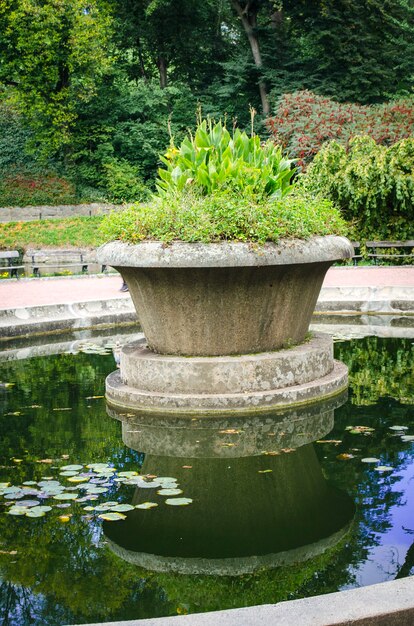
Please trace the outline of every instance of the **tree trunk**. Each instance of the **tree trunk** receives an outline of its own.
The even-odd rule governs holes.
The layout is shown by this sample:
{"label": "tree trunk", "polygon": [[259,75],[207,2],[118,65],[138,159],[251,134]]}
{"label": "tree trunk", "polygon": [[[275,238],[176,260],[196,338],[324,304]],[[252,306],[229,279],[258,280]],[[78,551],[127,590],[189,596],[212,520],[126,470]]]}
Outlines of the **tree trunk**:
{"label": "tree trunk", "polygon": [[[248,1],[244,9],[238,0],[232,0],[232,3],[241,21],[249,41],[253,58],[255,65],[258,69],[262,69],[262,60],[260,50],[259,41],[256,32],[258,8],[252,9],[250,1],[249,3]],[[260,78],[258,83],[263,113],[266,117],[270,114],[270,109],[266,86],[264,80]]]}
{"label": "tree trunk", "polygon": [[160,54],[157,60],[157,65],[159,70],[160,80],[160,85],[161,89],[164,89],[167,85],[167,63],[165,57],[161,56]]}

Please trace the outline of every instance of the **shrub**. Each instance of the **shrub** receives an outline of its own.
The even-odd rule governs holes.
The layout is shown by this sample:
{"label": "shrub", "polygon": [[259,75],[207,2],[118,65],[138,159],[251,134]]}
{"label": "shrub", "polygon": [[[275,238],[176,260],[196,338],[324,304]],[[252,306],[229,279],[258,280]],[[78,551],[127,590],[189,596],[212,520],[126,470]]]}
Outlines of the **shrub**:
{"label": "shrub", "polygon": [[142,201],[148,197],[148,190],[139,174],[138,168],[124,160],[113,159],[103,164],[105,175],[104,180],[104,184],[107,191],[108,199],[114,202],[118,203],[134,201]]}
{"label": "shrub", "polygon": [[199,123],[195,135],[184,139],[179,149],[172,144],[163,161],[167,168],[159,170],[158,193],[150,206],[134,206],[121,213],[113,214],[104,218],[102,228],[105,237],[134,243],[148,239],[160,240],[168,243],[174,240],[193,242],[211,242],[224,240],[265,242],[276,241],[282,237],[306,238],[310,236],[344,232],[344,222],[331,202],[291,191],[290,179],[293,173],[288,160],[282,158],[281,151],[270,142],[262,146],[258,137],[249,137],[237,130],[231,135],[220,121],[217,125],[205,120]]}
{"label": "shrub", "polygon": [[353,223],[356,237],[387,239],[407,239],[413,236],[412,226],[414,218],[414,139],[405,139],[389,147],[377,145],[371,137],[359,136],[350,140],[348,148],[335,141],[325,145],[317,155],[302,179],[303,188],[308,192],[329,198],[341,209],[346,220]]}
{"label": "shrub", "polygon": [[0,182],[0,206],[29,206],[44,205],[69,204],[76,203],[77,199],[74,185],[66,179],[53,174],[47,174],[43,175],[18,172],[6,175]]}
{"label": "shrub", "polygon": [[297,158],[300,166],[306,166],[318,152],[325,141],[335,140],[346,146],[353,136],[364,134],[373,138],[376,143],[389,146],[414,134],[414,100],[409,98],[379,105],[367,106],[349,103],[341,104],[330,99],[316,95],[308,91],[299,91],[294,93],[283,95],[279,100],[275,116],[268,119],[267,124],[274,142],[286,149],[290,157]]}

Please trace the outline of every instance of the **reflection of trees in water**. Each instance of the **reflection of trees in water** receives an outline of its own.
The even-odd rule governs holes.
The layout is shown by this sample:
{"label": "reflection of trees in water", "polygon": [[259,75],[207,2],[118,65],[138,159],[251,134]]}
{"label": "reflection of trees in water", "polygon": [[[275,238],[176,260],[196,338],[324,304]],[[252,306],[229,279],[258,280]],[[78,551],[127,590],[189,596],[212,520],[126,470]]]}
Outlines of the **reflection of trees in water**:
{"label": "reflection of trees in water", "polygon": [[[335,427],[326,438],[343,441],[338,446],[317,444],[317,451],[325,474],[332,484],[347,491],[355,501],[357,508],[353,533],[344,550],[338,554],[338,559],[332,561],[328,568],[305,588],[305,594],[320,593],[321,584],[329,592],[338,590],[338,580],[341,587],[353,584],[353,569],[366,560],[373,547],[381,545],[382,537],[391,527],[392,510],[405,504],[405,493],[398,488],[399,474],[413,464],[414,452],[410,443],[402,444],[401,439],[389,427],[397,425],[408,427],[410,433],[414,434],[413,424],[414,406],[400,403],[391,397],[376,397],[376,404],[358,407],[350,402],[335,411]],[[391,465],[394,469],[392,473],[380,474],[374,470],[375,465],[364,464],[359,460],[365,457],[379,458],[382,465]],[[406,576],[414,565],[414,548],[410,547],[407,553],[406,561],[400,569],[397,577]],[[347,426],[365,425],[375,429],[370,435],[355,435],[345,430]],[[391,341],[390,352],[392,359],[400,354],[399,350],[395,351],[395,341],[381,339],[381,359],[385,359],[384,352],[386,344]],[[347,461],[338,460],[338,454],[352,452],[357,457]],[[378,393],[378,389],[374,389],[371,399]],[[407,531],[407,543],[412,541]],[[352,400],[356,400],[351,388]]]}
{"label": "reflection of trees in water", "polygon": [[[119,431],[119,426],[106,416],[104,399],[86,399],[91,396],[103,396],[105,375],[113,369],[113,360],[111,356],[106,357],[82,354],[77,356],[63,354],[3,364],[0,368],[0,380],[13,382],[14,386],[10,389],[4,390],[0,398],[0,437],[2,444],[0,453],[5,464],[14,456],[34,458],[38,455],[55,458],[67,453],[78,462],[79,449],[83,451],[83,457],[88,463],[99,455],[110,454],[114,439]],[[36,404],[41,408],[30,408]],[[52,410],[70,408],[71,410]],[[14,415],[6,414],[18,412]]]}
{"label": "reflection of trees in water", "polygon": [[340,342],[335,345],[335,357],[349,366],[349,378],[352,391],[351,396],[352,403],[358,405],[367,405],[375,403],[380,397],[390,396],[403,403],[414,404],[414,345],[412,339],[387,339],[376,337],[368,337],[355,341]]}

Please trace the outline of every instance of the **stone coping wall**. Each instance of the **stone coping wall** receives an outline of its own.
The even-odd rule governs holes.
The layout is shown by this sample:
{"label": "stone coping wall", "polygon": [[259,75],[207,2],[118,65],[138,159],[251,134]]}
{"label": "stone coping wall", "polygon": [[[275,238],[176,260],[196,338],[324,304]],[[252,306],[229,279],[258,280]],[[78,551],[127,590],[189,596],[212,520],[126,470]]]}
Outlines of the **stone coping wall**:
{"label": "stone coping wall", "polygon": [[89,204],[67,205],[48,206],[50,205],[38,206],[16,207],[0,208],[0,223],[20,221],[30,221],[42,219],[65,218],[71,217],[100,215],[123,209],[130,205],[117,205],[106,203],[93,203]]}

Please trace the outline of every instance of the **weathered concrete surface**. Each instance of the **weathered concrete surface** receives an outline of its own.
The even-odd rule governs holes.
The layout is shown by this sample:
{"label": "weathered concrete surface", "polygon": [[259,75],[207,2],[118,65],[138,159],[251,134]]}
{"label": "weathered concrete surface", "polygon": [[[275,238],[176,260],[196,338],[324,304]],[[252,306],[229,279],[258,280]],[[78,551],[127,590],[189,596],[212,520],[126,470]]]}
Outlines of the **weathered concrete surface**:
{"label": "weathered concrete surface", "polygon": [[198,458],[235,458],[267,454],[271,456],[281,450],[295,449],[322,438],[333,429],[334,421],[334,410],[343,404],[347,398],[347,392],[326,400],[303,407],[269,412],[258,415],[215,416],[210,419],[174,416],[143,414],[117,411],[107,406],[108,415],[122,422],[122,437],[124,444],[135,450],[159,456]]}
{"label": "weathered concrete surface", "polygon": [[143,242],[137,245],[124,243],[117,241],[106,244],[97,249],[97,257],[100,262],[114,266],[148,268],[195,268],[250,267],[328,262],[342,259],[353,258],[353,245],[344,237],[330,235],[323,237],[313,237],[307,240],[291,239],[284,239],[277,243],[256,244],[252,243],[229,242],[211,243],[191,243],[177,242],[167,245],[160,242]]}
{"label": "weathered concrete surface", "polygon": [[395,314],[414,313],[414,283],[413,286],[373,286],[353,287],[349,286],[341,287],[326,287],[322,289],[315,309],[316,311],[327,312],[339,311],[349,313],[359,312],[362,313],[370,313]]}
{"label": "weathered concrete surface", "polygon": [[290,342],[299,343],[304,340],[326,271],[335,260],[352,257],[354,247],[343,237],[328,236],[311,238],[307,241],[295,240],[283,240],[277,244],[268,243],[262,246],[240,243],[195,244],[176,243],[166,246],[156,242],[144,242],[134,246],[117,241],[98,248],[97,257],[99,261],[115,267],[122,275],[127,284],[150,349],[163,354],[207,356],[255,353],[276,350]]}
{"label": "weathered concrete surface", "polygon": [[122,383],[142,390],[157,393],[191,393],[195,394],[210,393],[222,394],[264,391],[295,385],[303,384],[329,374],[333,368],[333,342],[330,336],[319,333],[304,344],[275,352],[260,353],[255,355],[204,357],[181,357],[157,354],[149,350],[145,340],[125,345],[121,350],[120,365]]}
{"label": "weathered concrete surface", "polygon": [[[170,617],[105,623],[105,626],[414,626],[414,577],[378,584],[366,587],[298,600],[283,602],[276,605],[266,605],[207,613]],[[102,626],[102,624],[91,624],[87,626]]]}
{"label": "weathered concrete surface", "polygon": [[23,336],[34,333],[44,333],[56,331],[68,331],[91,327],[98,327],[103,325],[136,322],[136,314],[129,304],[128,300],[122,299],[91,301],[69,304],[64,304],[0,310],[0,338]]}
{"label": "weathered concrete surface", "polygon": [[0,207],[0,223],[23,221],[30,221],[42,219],[65,218],[79,216],[91,216],[103,214],[124,209],[126,205],[117,205],[105,203],[93,203],[89,204],[51,206],[49,205],[21,207]]}
{"label": "weathered concrete surface", "polygon": [[124,384],[123,385],[119,371],[114,372],[106,378],[106,396],[109,404],[121,410],[133,409],[151,412],[164,412],[194,415],[207,415],[214,413],[236,412],[241,413],[258,412],[288,406],[298,406],[314,402],[338,394],[348,387],[348,372],[347,367],[338,361],[334,361],[334,369],[325,376],[301,385],[297,385],[264,391],[227,394],[195,394],[187,393],[177,394],[173,392],[165,393],[146,392]]}

